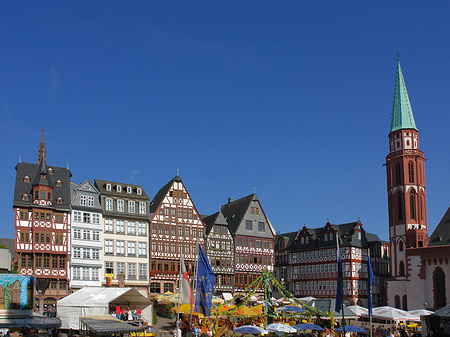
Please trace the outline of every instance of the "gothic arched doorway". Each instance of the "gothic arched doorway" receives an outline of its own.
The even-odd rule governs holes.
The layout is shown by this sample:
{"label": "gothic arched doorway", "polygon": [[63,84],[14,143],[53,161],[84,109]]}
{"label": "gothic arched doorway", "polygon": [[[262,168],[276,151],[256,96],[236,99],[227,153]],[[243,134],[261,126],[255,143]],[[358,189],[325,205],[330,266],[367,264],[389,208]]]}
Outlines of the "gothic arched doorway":
{"label": "gothic arched doorway", "polygon": [[444,271],[439,267],[437,267],[433,273],[433,287],[434,303],[434,307],[436,310],[443,307],[447,305],[446,298],[445,275]]}

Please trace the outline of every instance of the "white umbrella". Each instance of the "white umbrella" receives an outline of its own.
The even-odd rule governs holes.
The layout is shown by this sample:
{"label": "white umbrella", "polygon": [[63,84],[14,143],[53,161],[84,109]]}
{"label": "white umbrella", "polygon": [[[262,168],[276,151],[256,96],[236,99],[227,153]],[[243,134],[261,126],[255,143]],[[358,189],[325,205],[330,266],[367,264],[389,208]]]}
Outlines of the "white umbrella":
{"label": "white umbrella", "polygon": [[315,298],[311,296],[307,296],[309,297],[304,297],[297,299],[303,302],[309,302],[316,299],[317,298]]}
{"label": "white umbrella", "polygon": [[296,329],[286,324],[280,323],[273,323],[268,325],[267,324],[266,330],[270,332],[279,332],[292,333],[296,333],[297,331]]}
{"label": "white umbrella", "polygon": [[347,308],[352,311],[355,315],[361,317],[361,316],[365,316],[365,317],[369,316],[368,309],[358,305],[351,305],[353,306],[348,306]]}
{"label": "white umbrella", "polygon": [[410,320],[411,316],[406,311],[394,308],[387,306],[383,306],[381,307],[373,308],[372,313],[373,317],[376,318],[388,320]]}
{"label": "white umbrella", "polygon": [[419,309],[417,310],[413,310],[407,311],[411,318],[410,320],[416,321],[420,321],[420,316],[426,316],[432,314],[433,312],[429,310],[423,309]]}
{"label": "white umbrella", "polygon": [[246,326],[241,326],[234,329],[233,332],[237,333],[248,334],[267,334],[268,332],[268,331],[259,327],[251,325],[244,325]]}

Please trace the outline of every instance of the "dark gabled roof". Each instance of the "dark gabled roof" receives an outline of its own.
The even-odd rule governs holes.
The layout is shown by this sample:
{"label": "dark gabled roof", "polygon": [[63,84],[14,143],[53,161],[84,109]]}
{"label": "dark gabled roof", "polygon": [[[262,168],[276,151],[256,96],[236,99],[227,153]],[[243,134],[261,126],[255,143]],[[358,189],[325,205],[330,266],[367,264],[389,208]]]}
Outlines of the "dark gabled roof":
{"label": "dark gabled roof", "polygon": [[221,207],[221,211],[225,218],[228,224],[230,231],[234,235],[238,229],[241,222],[252,200],[258,200],[255,194],[251,194],[247,196],[239,199],[235,201],[231,201]]}
{"label": "dark gabled roof", "polygon": [[[340,246],[351,246],[358,247],[367,248],[368,241],[366,237],[365,232],[359,220],[355,222],[347,223],[338,225],[334,224],[327,223],[324,227],[314,228],[308,228],[304,226],[299,232],[297,239],[291,246],[291,251],[304,250],[309,250],[318,248],[318,241],[321,236],[323,232],[330,232],[329,228],[331,227],[337,234],[340,239]],[[301,232],[310,234],[311,240],[307,243],[302,244],[298,237],[303,236]],[[355,234],[355,227],[361,226],[361,240],[359,240]],[[337,242],[328,241],[325,245],[331,246],[335,246]],[[322,243],[321,247],[325,247]]]}
{"label": "dark gabled roof", "polygon": [[366,232],[365,234],[366,236],[367,241],[370,242],[384,242],[375,234]]}
{"label": "dark gabled roof", "polygon": [[[42,207],[36,204],[33,204],[33,186],[34,182],[40,183],[40,173],[43,166],[41,164],[25,163],[21,162],[16,165],[16,178],[13,205],[19,207]],[[47,183],[42,184],[53,187],[52,200],[52,206],[45,206],[45,208],[52,208],[64,210],[70,209],[71,200],[70,191],[70,181],[71,173],[69,169],[60,167],[50,166],[46,168],[46,179]],[[30,183],[23,182],[25,175],[29,177],[31,181]],[[23,194],[27,194],[29,197],[29,201],[22,200]],[[58,205],[56,201],[58,197],[62,198],[62,203]],[[61,180],[63,186],[56,186],[56,181]],[[53,170],[52,174],[47,173],[49,168]]]}
{"label": "dark gabled roof", "polygon": [[[277,241],[280,237],[284,238],[285,242],[285,248],[282,250],[289,250],[290,248],[294,243],[298,233],[299,233],[299,231],[295,231],[297,232],[294,232],[279,234],[276,235],[276,239]],[[275,244],[275,247],[277,251],[278,249],[278,244]]]}
{"label": "dark gabled roof", "polygon": [[450,245],[450,207],[449,207],[443,217],[434,231],[430,237],[428,241],[428,246]]}
{"label": "dark gabled roof", "polygon": [[218,224],[219,225],[223,225],[228,226],[228,224],[225,218],[221,212],[220,211],[213,214],[202,219],[206,226],[206,234],[209,234],[214,225]]}
{"label": "dark gabled roof", "polygon": [[153,199],[150,203],[150,213],[154,213],[163,200],[165,196],[166,196],[174,182],[182,182],[181,178],[177,175],[159,190]]}
{"label": "dark gabled roof", "polygon": [[[136,199],[149,200],[148,196],[144,190],[141,185],[135,185],[127,183],[114,182],[97,179],[94,179],[95,186],[102,195],[106,195],[119,197]],[[122,192],[117,192],[114,188],[110,191],[107,190],[106,187],[107,184],[111,184],[112,187],[119,185],[123,187]],[[125,191],[126,187],[132,187],[132,192],[133,193],[129,194]],[[141,195],[137,194],[137,188],[141,188]]]}
{"label": "dark gabled roof", "polygon": [[54,185],[51,184],[48,178],[48,169],[47,165],[45,161],[42,161],[39,165],[38,171],[33,180],[32,183],[33,186],[40,185],[53,187]]}

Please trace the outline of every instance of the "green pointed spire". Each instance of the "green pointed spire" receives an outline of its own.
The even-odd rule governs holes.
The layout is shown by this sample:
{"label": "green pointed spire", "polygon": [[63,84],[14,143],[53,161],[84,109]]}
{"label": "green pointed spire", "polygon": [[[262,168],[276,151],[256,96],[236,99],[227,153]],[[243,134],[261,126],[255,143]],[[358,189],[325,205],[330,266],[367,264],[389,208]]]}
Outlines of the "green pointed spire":
{"label": "green pointed spire", "polygon": [[406,86],[399,60],[398,62],[395,89],[392,116],[391,124],[391,128],[390,133],[401,129],[414,129],[418,132],[415,122]]}

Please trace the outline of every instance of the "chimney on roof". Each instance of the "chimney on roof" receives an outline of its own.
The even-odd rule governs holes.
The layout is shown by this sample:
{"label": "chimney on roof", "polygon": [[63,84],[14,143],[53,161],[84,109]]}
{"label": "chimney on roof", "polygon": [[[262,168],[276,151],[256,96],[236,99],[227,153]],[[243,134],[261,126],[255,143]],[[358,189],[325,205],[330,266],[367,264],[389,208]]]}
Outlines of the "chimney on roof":
{"label": "chimney on roof", "polygon": [[228,199],[228,203],[231,203],[233,200],[230,196]]}

